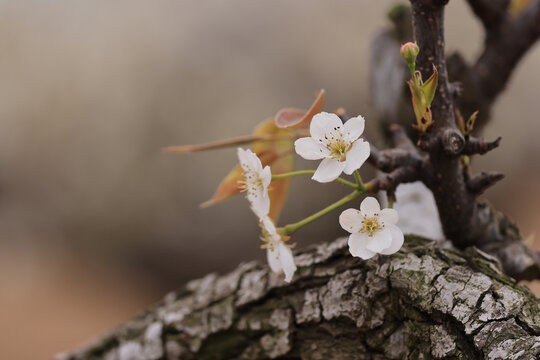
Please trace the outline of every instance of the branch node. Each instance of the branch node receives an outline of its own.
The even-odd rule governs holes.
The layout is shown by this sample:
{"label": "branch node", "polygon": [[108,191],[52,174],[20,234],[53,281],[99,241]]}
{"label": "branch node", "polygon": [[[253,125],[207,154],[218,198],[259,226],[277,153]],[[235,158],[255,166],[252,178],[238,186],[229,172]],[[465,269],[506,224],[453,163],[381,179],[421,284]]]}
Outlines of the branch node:
{"label": "branch node", "polygon": [[444,152],[449,155],[460,155],[465,145],[465,139],[461,133],[455,129],[450,128],[445,130],[442,135],[442,144]]}

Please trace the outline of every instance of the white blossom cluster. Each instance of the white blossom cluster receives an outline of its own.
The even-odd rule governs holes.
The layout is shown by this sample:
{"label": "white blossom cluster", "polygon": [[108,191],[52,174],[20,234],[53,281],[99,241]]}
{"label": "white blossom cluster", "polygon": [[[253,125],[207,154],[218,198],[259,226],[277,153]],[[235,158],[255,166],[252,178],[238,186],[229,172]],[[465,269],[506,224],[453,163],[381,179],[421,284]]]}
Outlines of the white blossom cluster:
{"label": "white blossom cluster", "polygon": [[[370,155],[370,144],[360,138],[364,130],[365,120],[360,116],[350,119],[344,124],[337,115],[324,112],[314,115],[310,125],[310,137],[299,138],[295,143],[295,152],[306,160],[322,160],[313,175],[312,179],[322,183],[334,181],[343,173],[350,175],[361,167]],[[268,264],[273,272],[285,274],[285,281],[290,283],[297,268],[290,246],[286,244],[286,237],[281,235],[269,216],[270,200],[268,189],[273,177],[269,166],[263,167],[259,158],[252,151],[238,148],[238,157],[244,172],[241,187],[246,193],[252,209],[259,220],[262,231],[261,240],[265,243],[261,246],[267,249]],[[350,208],[342,212],[339,218],[340,225],[350,233],[348,244],[352,256],[368,259],[377,254],[390,255],[398,251],[404,243],[403,233],[396,225],[399,216],[396,210],[387,208],[381,210],[378,201],[372,197],[366,197],[362,202],[359,210]]]}

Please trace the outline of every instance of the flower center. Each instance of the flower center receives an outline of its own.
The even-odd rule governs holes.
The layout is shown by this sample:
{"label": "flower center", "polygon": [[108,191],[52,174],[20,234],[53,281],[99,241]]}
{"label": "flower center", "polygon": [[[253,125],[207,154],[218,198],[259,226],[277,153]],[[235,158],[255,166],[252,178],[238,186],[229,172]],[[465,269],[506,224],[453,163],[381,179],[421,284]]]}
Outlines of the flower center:
{"label": "flower center", "polygon": [[266,228],[262,222],[260,223],[261,231],[260,240],[264,243],[260,246],[262,250],[263,249],[267,248],[271,250],[272,251],[274,251],[274,249],[278,244],[278,242],[282,240],[277,235],[273,234]]}
{"label": "flower center", "polygon": [[346,141],[340,128],[336,127],[330,132],[325,134],[325,138],[327,142],[326,146],[330,153],[333,158],[339,161],[342,161],[346,160],[346,154],[349,149],[351,144],[347,141]]}
{"label": "flower center", "polygon": [[262,178],[256,174],[250,171],[245,171],[243,174],[243,179],[238,181],[238,186],[242,192],[246,191],[250,194],[256,196],[260,193],[264,191],[264,186]]}
{"label": "flower center", "polygon": [[360,230],[360,232],[362,232],[366,233],[371,237],[373,236],[375,232],[379,231],[384,225],[383,223],[378,221],[377,217],[376,216],[374,217],[365,217],[363,221],[362,222],[362,226]]}

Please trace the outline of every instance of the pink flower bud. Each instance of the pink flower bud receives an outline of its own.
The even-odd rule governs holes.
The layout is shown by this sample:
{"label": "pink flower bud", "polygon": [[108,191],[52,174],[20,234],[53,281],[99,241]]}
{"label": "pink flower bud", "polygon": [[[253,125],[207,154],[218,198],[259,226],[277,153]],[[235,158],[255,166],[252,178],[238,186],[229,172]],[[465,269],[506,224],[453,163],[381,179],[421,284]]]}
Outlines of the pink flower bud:
{"label": "pink flower bud", "polygon": [[419,48],[417,44],[415,43],[409,42],[401,46],[400,51],[401,55],[409,64],[414,63],[419,52]]}

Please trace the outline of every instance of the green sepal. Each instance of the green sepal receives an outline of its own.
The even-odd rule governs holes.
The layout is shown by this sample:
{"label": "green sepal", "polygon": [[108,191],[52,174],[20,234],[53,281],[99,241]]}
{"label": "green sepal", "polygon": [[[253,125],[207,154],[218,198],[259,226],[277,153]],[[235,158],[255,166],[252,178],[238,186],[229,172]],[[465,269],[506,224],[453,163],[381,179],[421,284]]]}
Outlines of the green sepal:
{"label": "green sepal", "polygon": [[470,134],[472,131],[476,120],[479,112],[478,110],[471,115],[467,122],[466,126],[466,130],[467,134]]}
{"label": "green sepal", "polygon": [[417,122],[420,124],[421,120],[424,116],[427,108],[426,103],[426,99],[421,87],[415,79],[410,79],[407,83],[410,89],[412,97],[412,103]]}
{"label": "green sepal", "polygon": [[438,73],[437,69],[433,64],[433,73],[430,77],[422,86],[422,90],[424,94],[427,108],[428,107],[430,107],[431,103],[432,102],[435,95],[436,90],[438,82]]}

